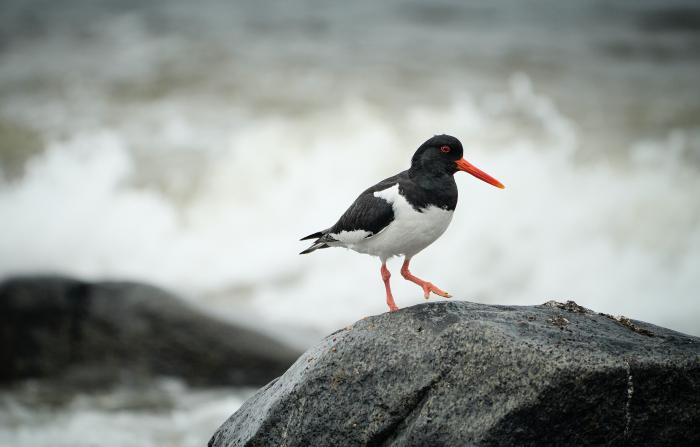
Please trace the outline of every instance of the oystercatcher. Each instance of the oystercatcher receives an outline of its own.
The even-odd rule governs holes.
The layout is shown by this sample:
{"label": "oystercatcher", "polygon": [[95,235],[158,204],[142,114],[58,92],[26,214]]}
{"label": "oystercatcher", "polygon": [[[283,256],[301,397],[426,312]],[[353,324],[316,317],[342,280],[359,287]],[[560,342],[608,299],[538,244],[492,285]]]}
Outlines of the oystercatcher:
{"label": "oystercatcher", "polygon": [[312,245],[299,254],[307,254],[319,249],[333,247],[345,247],[361,253],[377,256],[381,261],[381,275],[386,291],[386,300],[391,312],[397,310],[390,287],[390,274],[385,262],[394,255],[406,257],[400,272],[405,279],[422,287],[426,300],[431,292],[446,298],[452,296],[436,286],[413,275],[409,269],[411,259],[443,234],[451,222],[458,199],[458,190],[453,175],[459,171],[464,171],[498,188],[505,188],[500,182],[463,159],[463,146],[457,138],[447,135],[436,135],[422,144],[413,155],[409,169],[386,179],[364,191],[332,227],[305,237],[300,240],[316,239]]}

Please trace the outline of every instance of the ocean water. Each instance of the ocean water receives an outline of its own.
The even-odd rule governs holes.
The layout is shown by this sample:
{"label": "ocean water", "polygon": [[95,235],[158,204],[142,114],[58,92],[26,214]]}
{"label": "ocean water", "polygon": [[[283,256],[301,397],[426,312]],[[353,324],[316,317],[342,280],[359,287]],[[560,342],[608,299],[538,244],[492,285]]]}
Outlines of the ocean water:
{"label": "ocean water", "polygon": [[[700,336],[700,88],[700,10],[695,2],[674,0],[558,2],[554,0],[469,2],[367,1],[331,4],[318,1],[154,1],[150,2],[5,0],[0,9],[0,276],[36,272],[64,273],[88,279],[121,278],[148,281],[181,293],[202,310],[282,336],[301,347],[362,317],[386,311],[378,260],[336,248],[301,257],[300,237],[331,225],[364,188],[407,167],[418,144],[437,132],[456,135],[464,145],[466,158],[508,186],[501,191],[464,174],[457,175],[461,200],[447,234],[413,260],[413,272],[436,283],[459,299],[498,304],[532,304],[569,299],[600,312],[622,314]],[[393,286],[399,308],[424,302],[419,289],[395,274]],[[399,259],[389,267],[398,274]]]}
{"label": "ocean water", "polygon": [[41,386],[30,384],[12,392],[0,392],[0,446],[35,447],[49,445],[58,447],[93,446],[146,447],[153,446],[202,447],[215,431],[254,391],[247,389],[192,390],[175,380],[170,379],[155,383],[147,389],[136,389],[121,387],[96,393],[80,393],[58,399],[53,391],[48,399]]}

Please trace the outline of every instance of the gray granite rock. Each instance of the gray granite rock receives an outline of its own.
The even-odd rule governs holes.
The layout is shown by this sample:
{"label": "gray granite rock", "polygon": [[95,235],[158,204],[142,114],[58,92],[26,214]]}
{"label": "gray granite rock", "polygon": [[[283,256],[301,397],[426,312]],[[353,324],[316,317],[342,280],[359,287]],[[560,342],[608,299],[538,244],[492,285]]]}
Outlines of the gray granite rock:
{"label": "gray granite rock", "polygon": [[444,301],[412,307],[364,319],[327,337],[303,355],[284,375],[265,386],[224,423],[209,442],[210,447],[239,446],[359,446],[634,445],[700,445],[700,339],[641,322],[598,314],[570,302],[521,307],[483,305],[466,302]]}
{"label": "gray granite rock", "polygon": [[160,289],[142,284],[123,282],[90,283],[59,277],[22,277],[0,282],[0,385],[8,385],[24,379],[43,379],[57,382],[62,385],[101,386],[121,382],[133,383],[161,376],[177,377],[193,385],[261,385],[283,373],[300,354],[295,350],[257,332],[232,325],[197,312],[172,295]]}

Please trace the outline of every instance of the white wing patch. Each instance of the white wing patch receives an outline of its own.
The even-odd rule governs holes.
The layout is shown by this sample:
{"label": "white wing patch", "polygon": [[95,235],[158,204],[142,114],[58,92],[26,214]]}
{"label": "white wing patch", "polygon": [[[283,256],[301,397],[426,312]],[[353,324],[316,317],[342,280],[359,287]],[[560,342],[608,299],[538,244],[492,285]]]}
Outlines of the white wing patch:
{"label": "white wing patch", "polygon": [[399,184],[397,183],[391,187],[384,190],[378,191],[373,193],[374,197],[380,198],[385,200],[391,205],[393,205],[397,198],[400,197],[399,192]]}
{"label": "white wing patch", "polygon": [[364,230],[354,230],[352,231],[342,231],[338,233],[331,233],[330,236],[342,243],[347,245],[356,244],[373,234],[371,232]]}

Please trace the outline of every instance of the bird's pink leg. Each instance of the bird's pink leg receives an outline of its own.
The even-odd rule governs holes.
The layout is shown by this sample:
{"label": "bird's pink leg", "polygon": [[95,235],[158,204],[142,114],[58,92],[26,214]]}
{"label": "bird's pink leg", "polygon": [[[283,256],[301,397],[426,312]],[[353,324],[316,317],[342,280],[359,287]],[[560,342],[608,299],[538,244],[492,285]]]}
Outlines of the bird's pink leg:
{"label": "bird's pink leg", "polygon": [[436,294],[445,298],[450,298],[451,295],[429,282],[423,280],[415,276],[409,271],[409,267],[410,259],[406,258],[401,269],[401,273],[404,278],[422,287],[424,294],[425,299],[429,298],[431,292]]}
{"label": "bird's pink leg", "polygon": [[382,279],[384,283],[386,291],[386,300],[388,305],[391,312],[399,310],[395,304],[391,290],[390,284],[390,280],[391,274],[387,268],[385,263],[382,263],[381,272]]}

